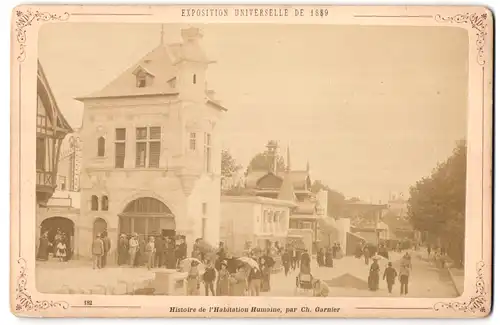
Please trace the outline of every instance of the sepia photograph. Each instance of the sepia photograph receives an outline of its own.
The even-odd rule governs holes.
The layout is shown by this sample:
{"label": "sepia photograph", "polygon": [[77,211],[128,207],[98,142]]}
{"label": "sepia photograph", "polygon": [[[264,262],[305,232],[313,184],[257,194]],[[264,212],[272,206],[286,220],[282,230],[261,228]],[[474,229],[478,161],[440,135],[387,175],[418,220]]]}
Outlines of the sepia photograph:
{"label": "sepia photograph", "polygon": [[[490,145],[484,109],[485,86],[484,53],[482,46],[476,56],[475,33],[464,26],[483,27],[486,16],[466,16],[465,23],[437,15],[430,25],[289,23],[216,22],[224,16],[270,16],[274,18],[301,13],[296,9],[224,9],[210,10],[179,9],[179,15],[210,16],[210,21],[141,21],[139,14],[135,21],[110,21],[90,12],[97,22],[89,21],[84,13],[45,14],[38,12],[18,13],[28,21],[43,20],[29,47],[20,46],[22,56],[30,52],[30,69],[36,72],[36,133],[34,108],[24,109],[19,128],[34,129],[19,136],[35,151],[30,159],[23,148],[19,159],[27,159],[26,175],[32,180],[23,189],[35,201],[33,221],[23,222],[23,216],[33,212],[19,203],[19,244],[31,252],[18,255],[21,271],[16,310],[92,307],[94,297],[166,297],[165,313],[188,312],[185,303],[177,305],[168,296],[264,298],[298,297],[304,301],[326,301],[306,311],[340,313],[328,298],[359,298],[374,305],[382,298],[397,298],[398,305],[416,298],[433,299],[428,310],[458,310],[472,314],[489,310],[485,273],[491,234],[488,188]],[[239,308],[229,300],[218,300],[204,312],[290,313],[299,311],[268,303]],[[305,15],[330,18],[334,8],[305,9]],[[28,273],[30,292],[48,296],[50,308],[27,295]],[[471,114],[472,95],[481,97],[484,105]],[[477,77],[478,67],[482,66],[482,95]],[[78,295],[79,306],[65,302]]]}
{"label": "sepia photograph", "polygon": [[462,294],[465,232],[466,159],[467,33],[461,29],[418,27],[206,25],[182,27],[166,24],[66,24],[44,25],[39,40],[37,135],[37,290],[50,293],[75,293],[196,295],[349,296],[455,297]]}

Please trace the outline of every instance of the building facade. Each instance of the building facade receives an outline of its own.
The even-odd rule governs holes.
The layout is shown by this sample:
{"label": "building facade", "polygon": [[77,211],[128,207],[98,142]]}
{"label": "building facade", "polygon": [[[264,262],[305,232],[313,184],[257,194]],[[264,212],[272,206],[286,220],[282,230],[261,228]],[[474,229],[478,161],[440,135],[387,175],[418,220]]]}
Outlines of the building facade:
{"label": "building facade", "polygon": [[258,247],[265,250],[268,240],[272,243],[279,242],[284,248],[288,234],[288,227],[290,215],[290,209],[296,206],[293,202],[254,196],[221,196],[221,220],[220,229],[221,239],[233,254],[239,255],[245,250],[245,246]]}
{"label": "building facade", "polygon": [[100,91],[80,99],[84,104],[83,124],[80,134],[83,144],[83,156],[80,182],[81,194],[81,210],[76,234],[80,255],[89,255],[93,237],[105,230],[109,233],[113,253],[119,234],[136,233],[141,237],[168,232],[186,236],[188,249],[196,238],[202,238],[215,246],[219,240],[220,196],[220,139],[218,131],[218,121],[226,110],[214,97],[214,92],[206,88],[206,72],[211,61],[207,59],[201,45],[202,33],[196,27],[182,30],[182,43],[160,45]]}
{"label": "building facade", "polygon": [[314,194],[311,190],[312,185],[309,173],[309,163],[306,170],[292,170],[290,164],[290,152],[287,148],[287,161],[286,170],[282,172],[277,170],[277,164],[278,150],[276,141],[270,141],[268,144],[269,167],[267,171],[250,171],[246,180],[246,188],[254,191],[255,195],[265,197],[293,202],[296,206],[292,209],[290,217],[289,227],[293,234],[291,241],[295,240],[299,237],[302,237],[306,247],[310,247],[311,252],[315,252],[319,247],[332,245],[334,239],[331,235],[336,233],[333,218],[331,221],[327,216],[327,194],[325,190]]}
{"label": "building facade", "polygon": [[[36,238],[36,245],[42,232],[50,228],[41,226],[49,219],[55,222],[49,227],[55,230],[67,221],[69,225],[73,221],[66,219],[50,219],[54,216],[52,208],[54,204],[54,197],[58,195],[61,187],[58,177],[61,147],[63,141],[67,135],[73,131],[61,112],[58,106],[40,62],[38,62],[37,85],[37,110],[36,133],[36,216],[37,230],[35,234]],[[70,225],[69,229],[73,229]]]}

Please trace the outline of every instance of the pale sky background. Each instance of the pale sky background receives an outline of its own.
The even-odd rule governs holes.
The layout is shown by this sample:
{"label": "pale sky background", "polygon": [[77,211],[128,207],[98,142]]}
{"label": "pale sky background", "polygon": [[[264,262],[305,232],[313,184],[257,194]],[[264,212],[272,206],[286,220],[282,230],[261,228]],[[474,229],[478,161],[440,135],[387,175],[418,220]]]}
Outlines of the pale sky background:
{"label": "pale sky background", "polygon": [[[309,159],[313,179],[319,179],[349,197],[356,196],[368,201],[387,201],[390,192],[407,194],[409,187],[424,176],[429,175],[438,162],[446,159],[451,153],[457,140],[466,137],[468,42],[465,30],[448,27],[388,27],[314,25],[213,24],[201,26],[205,35],[203,45],[209,57],[217,61],[208,71],[209,86],[228,109],[222,122],[223,144],[245,168],[252,156],[264,149],[267,140],[276,138],[282,145],[282,154],[290,145],[292,169],[304,169]],[[159,44],[161,24],[58,23],[45,24],[40,33],[39,56],[60,109],[73,127],[80,127],[83,105],[72,98],[99,90]],[[165,24],[165,42],[180,42],[180,28],[186,26]]]}

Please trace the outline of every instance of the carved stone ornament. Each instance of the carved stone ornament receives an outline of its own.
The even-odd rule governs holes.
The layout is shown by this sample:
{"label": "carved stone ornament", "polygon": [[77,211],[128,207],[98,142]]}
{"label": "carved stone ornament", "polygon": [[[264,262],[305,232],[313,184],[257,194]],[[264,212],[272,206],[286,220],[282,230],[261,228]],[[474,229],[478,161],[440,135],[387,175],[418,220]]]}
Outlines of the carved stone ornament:
{"label": "carved stone ornament", "polygon": [[19,258],[17,262],[20,268],[19,273],[17,277],[16,290],[16,304],[15,308],[16,312],[34,312],[42,310],[47,310],[52,308],[69,309],[69,303],[65,301],[39,300],[34,300],[30,294],[27,290],[28,277],[26,272],[27,268],[27,261],[23,258]]}
{"label": "carved stone ornament", "polygon": [[19,54],[16,59],[20,62],[24,62],[26,55],[27,39],[26,32],[26,28],[33,25],[34,22],[45,21],[65,21],[69,19],[70,15],[68,12],[64,12],[62,15],[45,12],[37,11],[39,10],[34,11],[30,9],[25,10],[27,11],[19,10],[16,11],[15,21],[16,25],[15,31],[16,35],[16,40],[19,46]]}
{"label": "carved stone ornament", "polygon": [[181,175],[180,178],[183,191],[186,196],[189,196],[194,188],[195,184],[196,186],[196,182],[199,178],[199,176],[197,175]]}
{"label": "carved stone ornament", "polygon": [[476,293],[468,300],[464,302],[440,302],[435,304],[433,308],[437,311],[444,310],[452,310],[458,312],[471,313],[475,313],[479,312],[484,313],[488,312],[487,307],[488,302],[487,297],[486,284],[484,278],[483,271],[485,264],[482,260],[476,264]]}
{"label": "carved stone ornament", "polygon": [[487,23],[486,25],[487,14],[485,13],[480,14],[472,13],[465,13],[463,14],[457,14],[452,16],[448,16],[436,15],[435,18],[436,21],[441,23],[470,24],[472,29],[476,32],[476,44],[477,54],[476,59],[479,65],[485,65],[485,60],[484,55],[485,39],[487,34],[486,31]]}

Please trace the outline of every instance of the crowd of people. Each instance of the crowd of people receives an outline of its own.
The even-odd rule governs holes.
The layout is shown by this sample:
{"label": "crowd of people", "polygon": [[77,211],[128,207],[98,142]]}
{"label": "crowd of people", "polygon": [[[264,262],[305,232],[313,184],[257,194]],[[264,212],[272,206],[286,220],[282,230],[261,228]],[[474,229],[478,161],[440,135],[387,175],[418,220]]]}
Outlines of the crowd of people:
{"label": "crowd of people", "polygon": [[38,245],[38,249],[36,258],[40,261],[48,261],[50,257],[58,258],[57,259],[62,262],[65,262],[71,259],[72,252],[71,245],[70,236],[65,233],[58,228],[52,240],[49,237],[49,231],[45,230],[40,237]]}
{"label": "crowd of people", "polygon": [[[136,232],[129,235],[121,234],[117,244],[117,262],[118,266],[142,267],[153,268],[164,267],[172,269],[176,269],[182,259],[186,258],[187,248],[184,237],[172,237],[160,235],[154,236],[139,236]],[[102,233],[97,234],[92,244],[93,268],[98,269],[106,267],[108,255],[111,250],[111,242],[106,231]]]}
{"label": "crowd of people", "polygon": [[320,248],[317,254],[317,262],[319,267],[327,267],[332,268],[334,259],[337,259],[342,257],[342,252],[341,247],[339,243],[334,243],[332,247],[329,247],[325,249],[324,248]]}
{"label": "crowd of people", "polygon": [[[383,274],[382,280],[386,280],[388,292],[391,293],[396,280],[397,278],[400,283],[400,295],[408,295],[408,288],[410,273],[412,266],[411,261],[411,257],[407,251],[403,257],[402,257],[399,268],[399,278],[398,273],[393,266],[392,262],[388,262]],[[370,267],[368,278],[368,286],[370,291],[375,291],[379,290],[380,266],[377,258],[374,258],[372,263]]]}
{"label": "crowd of people", "polygon": [[233,256],[226,248],[221,241],[218,248],[215,252],[208,249],[201,239],[196,239],[190,259],[186,259],[190,262],[190,264],[186,281],[187,295],[199,295],[203,293],[199,290],[204,286],[204,295],[221,296],[258,296],[263,292],[269,292],[271,289],[271,279],[272,269],[276,263],[275,258],[280,251],[279,247],[264,249],[249,249],[243,253],[240,257]]}

